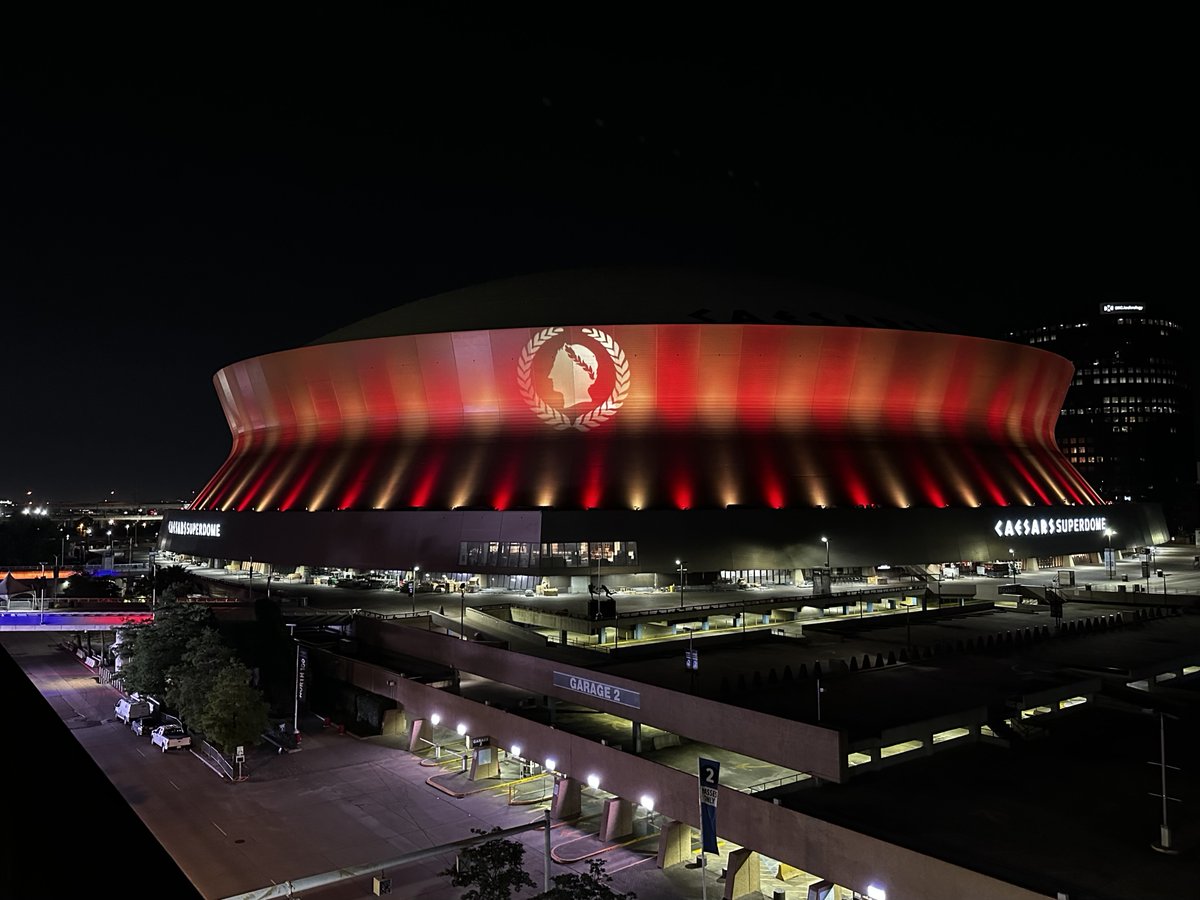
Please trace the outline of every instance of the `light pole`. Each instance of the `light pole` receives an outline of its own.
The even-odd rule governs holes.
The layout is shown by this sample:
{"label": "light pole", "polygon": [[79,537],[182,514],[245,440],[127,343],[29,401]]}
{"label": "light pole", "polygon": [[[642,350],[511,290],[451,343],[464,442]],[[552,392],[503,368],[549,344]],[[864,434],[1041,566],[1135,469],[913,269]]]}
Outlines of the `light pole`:
{"label": "light pole", "polygon": [[416,613],[415,596],[415,592],[416,582],[419,574],[420,568],[419,566],[414,566],[413,571],[413,579],[410,585],[410,595],[412,603],[412,612],[415,617]]}
{"label": "light pole", "polygon": [[684,605],[685,579],[685,571],[684,564],[686,561],[680,559],[676,559],[676,564],[679,568],[680,586],[680,608],[682,609]]}
{"label": "light pole", "polygon": [[820,540],[825,544],[826,560],[826,569],[830,569],[830,542],[828,538],[823,536]]}
{"label": "light pole", "polygon": [[1105,564],[1110,581],[1114,576],[1114,563],[1111,544],[1111,538],[1115,532],[1111,529],[1105,529],[1104,533],[1106,537],[1107,545],[1105,557]]}
{"label": "light pole", "polygon": [[[1167,791],[1166,773],[1168,768],[1179,770],[1173,766],[1168,767],[1165,761],[1165,719],[1169,716],[1173,719],[1178,718],[1160,710],[1157,713],[1159,720],[1160,748],[1160,762],[1159,760],[1161,793],[1150,795],[1160,797],[1161,803],[1160,841],[1151,845],[1153,850],[1170,855],[1178,854],[1178,850],[1172,847],[1170,829],[1168,824],[1167,809],[1168,799],[1179,803],[1178,798],[1168,796]],[[1154,710],[1144,710],[1144,712],[1154,714]]]}
{"label": "light pole", "polygon": [[1015,551],[1013,548],[1009,548],[1010,556],[1010,573],[1012,577],[1014,592],[1017,587],[1017,574],[1015,558]]}

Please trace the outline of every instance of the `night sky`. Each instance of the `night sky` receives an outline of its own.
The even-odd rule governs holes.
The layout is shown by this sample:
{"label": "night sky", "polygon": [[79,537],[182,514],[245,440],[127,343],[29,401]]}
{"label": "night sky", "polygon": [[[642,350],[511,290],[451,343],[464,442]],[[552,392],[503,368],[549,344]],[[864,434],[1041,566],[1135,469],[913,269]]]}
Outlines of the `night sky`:
{"label": "night sky", "polygon": [[305,344],[340,326],[417,298],[493,279],[557,268],[634,264],[695,264],[792,276],[946,316],[990,337],[1049,311],[1093,310],[1103,300],[1144,302],[1196,328],[1194,255],[1197,247],[1193,79],[1173,47],[1047,41],[984,52],[968,41],[888,50],[773,28],[772,23],[572,28],[410,15],[385,31],[255,45],[39,55],[3,67],[0,157],[6,175],[0,212],[0,289],[7,354],[5,439],[0,446],[0,496],[16,500],[157,502],[190,498],[223,462],[231,441],[210,378],[229,362]]}

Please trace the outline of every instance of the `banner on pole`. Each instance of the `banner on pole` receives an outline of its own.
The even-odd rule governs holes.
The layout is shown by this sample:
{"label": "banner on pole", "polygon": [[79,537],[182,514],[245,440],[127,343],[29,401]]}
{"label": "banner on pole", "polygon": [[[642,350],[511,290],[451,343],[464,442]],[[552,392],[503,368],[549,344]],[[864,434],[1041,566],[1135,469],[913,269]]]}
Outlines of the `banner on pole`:
{"label": "banner on pole", "polygon": [[302,703],[306,701],[307,685],[307,673],[308,651],[306,647],[298,647],[296,689],[297,697],[297,701]]}
{"label": "banner on pole", "polygon": [[719,762],[701,757],[699,761],[699,789],[701,832],[701,847],[703,853],[718,853],[716,818],[720,766]]}

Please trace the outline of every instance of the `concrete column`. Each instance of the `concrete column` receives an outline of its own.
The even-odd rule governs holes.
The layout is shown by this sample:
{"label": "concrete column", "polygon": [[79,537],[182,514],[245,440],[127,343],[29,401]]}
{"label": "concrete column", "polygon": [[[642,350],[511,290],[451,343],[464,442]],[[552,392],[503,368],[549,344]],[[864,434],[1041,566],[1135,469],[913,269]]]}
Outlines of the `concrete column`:
{"label": "concrete column", "polygon": [[771,613],[763,613],[760,620],[762,625],[769,625],[771,622]]}
{"label": "concrete column", "polygon": [[866,604],[866,612],[871,614],[874,610],[874,601],[868,601]]}
{"label": "concrete column", "polygon": [[421,747],[422,743],[422,739],[432,740],[432,725],[427,722],[425,718],[416,718],[412,720],[409,736],[408,752],[417,752]]}
{"label": "concrete column", "polygon": [[616,840],[632,834],[633,830],[633,803],[622,798],[615,797],[605,800],[602,816],[600,834],[601,840],[606,842]]}
{"label": "concrete column", "polygon": [[644,626],[640,623],[634,625],[634,640],[641,640],[644,636]]}
{"label": "concrete column", "polygon": [[739,848],[729,853],[724,895],[725,900],[733,900],[751,894],[758,894],[761,887],[761,863],[758,853],[748,848]]}
{"label": "concrete column", "polygon": [[657,867],[662,869],[691,861],[692,826],[678,821],[666,820],[660,832],[657,860]]}
{"label": "concrete column", "polygon": [[402,735],[409,732],[407,717],[402,707],[385,711],[381,728],[381,734],[386,735]]}
{"label": "concrete column", "polygon": [[631,736],[632,752],[639,755],[642,751],[641,723],[637,721],[632,721],[631,726]]}
{"label": "concrete column", "polygon": [[706,631],[710,630],[710,621],[707,617],[702,620],[702,630]]}
{"label": "concrete column", "polygon": [[551,810],[551,817],[556,820],[568,819],[576,817],[580,814],[581,800],[581,786],[579,782],[569,776],[556,779]]}

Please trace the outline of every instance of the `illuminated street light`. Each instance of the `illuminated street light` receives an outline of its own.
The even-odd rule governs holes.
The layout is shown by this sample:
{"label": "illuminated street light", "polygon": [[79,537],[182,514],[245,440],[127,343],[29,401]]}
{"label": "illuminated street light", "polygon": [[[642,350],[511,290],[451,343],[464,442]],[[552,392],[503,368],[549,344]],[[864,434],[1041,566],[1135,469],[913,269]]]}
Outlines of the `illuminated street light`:
{"label": "illuminated street light", "polygon": [[1107,545],[1105,563],[1109,578],[1112,579],[1114,575],[1115,566],[1112,552],[1111,539],[1116,532],[1109,528],[1104,533],[1106,537]]}
{"label": "illuminated street light", "polygon": [[685,573],[686,571],[684,567],[685,560],[677,559],[675,564],[679,567],[680,587],[680,608],[684,607],[685,577]]}
{"label": "illuminated street light", "polygon": [[554,773],[556,764],[556,759],[552,757],[547,757],[544,762],[543,768],[548,772]]}
{"label": "illuminated street light", "polygon": [[594,790],[598,789],[600,784],[599,776],[595,774],[589,774],[587,777],[587,785]]}
{"label": "illuminated street light", "polygon": [[823,536],[820,540],[825,544],[826,558],[826,568],[829,569],[830,567],[830,542],[828,538]]}

